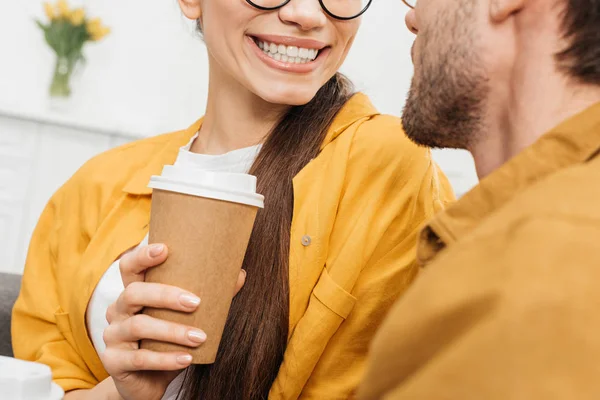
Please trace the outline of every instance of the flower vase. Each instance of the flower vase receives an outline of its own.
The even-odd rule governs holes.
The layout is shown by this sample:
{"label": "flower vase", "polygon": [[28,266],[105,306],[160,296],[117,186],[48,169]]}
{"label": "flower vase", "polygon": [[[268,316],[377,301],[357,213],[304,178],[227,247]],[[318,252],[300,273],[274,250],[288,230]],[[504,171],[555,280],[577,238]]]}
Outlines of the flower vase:
{"label": "flower vase", "polygon": [[66,99],[71,95],[71,91],[70,82],[73,66],[70,60],[66,57],[57,56],[55,68],[53,77],[52,82],[50,86],[50,95],[54,98],[59,98]]}

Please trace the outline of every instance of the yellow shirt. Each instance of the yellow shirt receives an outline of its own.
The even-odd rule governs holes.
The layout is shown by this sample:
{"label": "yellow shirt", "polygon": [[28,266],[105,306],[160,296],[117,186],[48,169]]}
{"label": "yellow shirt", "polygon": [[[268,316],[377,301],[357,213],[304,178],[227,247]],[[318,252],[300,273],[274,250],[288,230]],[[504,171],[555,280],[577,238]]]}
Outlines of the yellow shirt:
{"label": "yellow shirt", "polygon": [[[413,144],[405,137],[398,118],[379,115],[364,95],[357,94],[338,114],[323,144],[321,154],[308,164],[294,179],[294,215],[292,224],[289,273],[290,295],[290,336],[282,365],[270,393],[269,399],[345,399],[356,387],[362,375],[369,342],[387,310],[416,275],[415,250],[418,228],[453,197],[447,183],[432,160],[429,151]],[[42,362],[52,367],[54,380],[66,390],[91,388],[107,376],[86,332],[85,313],[93,290],[106,270],[124,251],[140,243],[148,231],[151,197],[147,184],[151,175],[160,173],[164,165],[173,163],[180,147],[186,144],[199,128],[200,120],[187,130],[144,140],[112,150],[91,160],[53,196],[42,215],[32,239],[25,270],[22,290],[13,313],[13,344],[16,357]]]}
{"label": "yellow shirt", "polygon": [[598,104],[564,122],[482,181],[480,185],[447,210],[436,217],[422,233],[417,256],[426,267],[418,280],[392,310],[374,341],[367,375],[359,392],[359,399],[459,399],[463,400],[600,399],[600,108]]}

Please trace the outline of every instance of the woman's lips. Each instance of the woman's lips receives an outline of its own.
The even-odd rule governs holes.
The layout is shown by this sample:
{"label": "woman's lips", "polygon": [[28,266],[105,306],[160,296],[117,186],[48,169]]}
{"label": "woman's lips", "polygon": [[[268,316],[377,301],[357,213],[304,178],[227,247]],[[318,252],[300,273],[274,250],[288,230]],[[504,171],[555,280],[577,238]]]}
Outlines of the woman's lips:
{"label": "woman's lips", "polygon": [[308,39],[299,39],[287,37],[260,35],[262,36],[246,36],[246,40],[251,47],[253,51],[264,63],[273,68],[283,71],[295,73],[309,73],[315,70],[322,62],[330,49],[320,42]]}

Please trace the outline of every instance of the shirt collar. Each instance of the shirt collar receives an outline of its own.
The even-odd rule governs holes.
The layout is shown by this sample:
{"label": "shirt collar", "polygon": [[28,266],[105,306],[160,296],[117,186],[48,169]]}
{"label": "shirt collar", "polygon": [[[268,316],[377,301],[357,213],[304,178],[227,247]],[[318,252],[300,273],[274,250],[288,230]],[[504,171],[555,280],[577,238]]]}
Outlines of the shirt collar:
{"label": "shirt collar", "polygon": [[417,253],[418,260],[421,265],[427,264],[445,247],[471,231],[485,218],[508,202],[512,197],[534,183],[559,170],[575,164],[586,162],[597,155],[600,150],[600,102],[563,122],[481,181],[477,186],[449,208],[435,217],[421,232]]}
{"label": "shirt collar", "polygon": [[[151,176],[160,174],[164,166],[172,164],[175,161],[180,148],[190,142],[191,138],[199,131],[203,120],[201,118],[187,129],[171,136],[173,137],[169,141],[160,143],[160,148],[156,149],[154,148],[148,151],[153,153],[146,164],[136,171],[124,187],[124,192],[135,195],[150,195],[152,190],[147,187]],[[371,118],[369,117],[379,114],[366,95],[358,93],[352,96],[336,116],[321,146],[321,150],[327,145],[335,140],[343,131],[351,125],[361,120]]]}
{"label": "shirt collar", "polygon": [[200,119],[187,129],[168,136],[171,138],[165,142],[158,142],[147,151],[152,154],[147,163],[134,173],[123,189],[124,192],[135,195],[150,195],[153,190],[147,186],[151,176],[161,174],[163,167],[174,163],[181,147],[186,145],[199,130],[203,119]]}

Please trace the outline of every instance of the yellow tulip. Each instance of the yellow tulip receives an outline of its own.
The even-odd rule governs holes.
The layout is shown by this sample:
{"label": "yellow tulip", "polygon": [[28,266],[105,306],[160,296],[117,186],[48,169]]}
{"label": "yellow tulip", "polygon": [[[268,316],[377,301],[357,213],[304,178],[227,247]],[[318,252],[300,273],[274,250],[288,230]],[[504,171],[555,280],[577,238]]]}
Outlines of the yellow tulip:
{"label": "yellow tulip", "polygon": [[111,33],[111,29],[108,27],[103,27],[101,31],[101,38],[103,38],[110,34]]}
{"label": "yellow tulip", "polygon": [[92,36],[92,40],[95,41],[99,41],[109,34],[111,32],[109,27],[101,27],[97,32],[96,30]]}
{"label": "yellow tulip", "polygon": [[82,25],[84,21],[85,17],[85,12],[82,8],[78,8],[71,13],[70,17],[70,21],[73,25],[78,26]]}
{"label": "yellow tulip", "polygon": [[94,18],[88,22],[86,27],[88,33],[93,41],[98,41],[110,33],[110,28],[103,26],[101,20],[98,18]]}
{"label": "yellow tulip", "polygon": [[69,8],[68,4],[66,0],[60,0],[57,2],[57,6],[59,13],[60,17],[65,19],[69,19],[71,12]]}
{"label": "yellow tulip", "polygon": [[93,36],[97,34],[100,30],[102,26],[101,24],[101,20],[99,18],[95,18],[90,20],[89,20],[86,25],[87,32],[88,32],[90,36]]}
{"label": "yellow tulip", "polygon": [[48,2],[44,2],[44,7],[46,15],[51,22],[55,17],[55,14],[53,6],[49,3]]}

